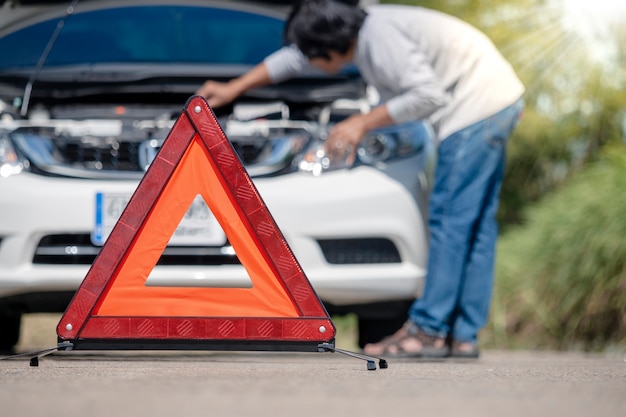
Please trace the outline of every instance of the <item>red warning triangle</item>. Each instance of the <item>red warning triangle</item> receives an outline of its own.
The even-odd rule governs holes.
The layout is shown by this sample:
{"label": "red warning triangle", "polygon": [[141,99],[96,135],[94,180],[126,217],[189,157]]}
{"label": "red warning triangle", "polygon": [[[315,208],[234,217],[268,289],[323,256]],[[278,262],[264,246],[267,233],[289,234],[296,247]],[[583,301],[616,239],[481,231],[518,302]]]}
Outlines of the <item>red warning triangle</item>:
{"label": "red warning triangle", "polygon": [[[58,324],[57,331],[60,342],[71,342],[74,349],[141,348],[210,349],[243,349],[316,350],[319,343],[334,344],[335,327],[268,210],[204,98],[192,96],[136,190]],[[199,194],[219,222],[253,284],[247,288],[168,287],[146,286],[146,281],[190,205]]]}

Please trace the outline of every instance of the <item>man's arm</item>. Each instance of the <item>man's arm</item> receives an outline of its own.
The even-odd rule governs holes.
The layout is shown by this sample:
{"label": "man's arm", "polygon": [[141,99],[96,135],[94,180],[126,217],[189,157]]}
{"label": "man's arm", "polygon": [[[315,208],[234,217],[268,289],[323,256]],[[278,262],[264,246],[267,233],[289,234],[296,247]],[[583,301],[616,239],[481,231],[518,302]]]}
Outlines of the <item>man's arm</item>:
{"label": "man's arm", "polygon": [[204,83],[195,93],[204,97],[208,100],[210,106],[217,107],[228,104],[247,91],[251,89],[283,81],[307,69],[308,61],[296,47],[292,46],[288,46],[282,48],[266,57],[263,62],[257,65],[244,74],[226,83],[222,83],[209,80]]}
{"label": "man's arm", "polygon": [[223,83],[210,80],[206,81],[196,92],[197,95],[204,96],[211,107],[219,107],[228,104],[247,91],[254,88],[270,84],[271,82],[267,69],[264,63],[260,63],[254,67],[249,71],[241,76],[233,79],[227,83]]}

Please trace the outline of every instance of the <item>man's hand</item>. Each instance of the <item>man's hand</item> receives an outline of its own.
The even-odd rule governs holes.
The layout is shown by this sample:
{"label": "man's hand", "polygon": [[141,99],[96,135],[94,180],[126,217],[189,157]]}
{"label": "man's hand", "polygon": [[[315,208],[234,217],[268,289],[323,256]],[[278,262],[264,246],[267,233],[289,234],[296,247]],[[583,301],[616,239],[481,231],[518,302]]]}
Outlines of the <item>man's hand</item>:
{"label": "man's hand", "polygon": [[363,115],[354,115],[335,125],[330,131],[327,139],[325,143],[325,150],[332,162],[345,161],[348,166],[352,165],[356,161],[357,150],[360,142],[368,131],[365,123],[365,119]]}
{"label": "man's hand", "polygon": [[219,107],[230,103],[242,94],[250,89],[270,84],[271,81],[266,67],[264,63],[260,63],[242,76],[233,79],[226,83],[208,80],[196,91],[196,95],[204,96],[211,107]]}
{"label": "man's hand", "polygon": [[223,83],[209,80],[204,83],[196,92],[195,94],[205,97],[207,100],[209,105],[216,108],[227,104],[233,101],[239,94],[237,90],[229,83]]}
{"label": "man's hand", "polygon": [[375,108],[370,113],[352,115],[343,121],[335,125],[330,132],[324,147],[327,154],[332,162],[345,161],[348,166],[352,165],[356,159],[358,146],[368,132],[376,128],[389,125],[393,122],[384,104]]}

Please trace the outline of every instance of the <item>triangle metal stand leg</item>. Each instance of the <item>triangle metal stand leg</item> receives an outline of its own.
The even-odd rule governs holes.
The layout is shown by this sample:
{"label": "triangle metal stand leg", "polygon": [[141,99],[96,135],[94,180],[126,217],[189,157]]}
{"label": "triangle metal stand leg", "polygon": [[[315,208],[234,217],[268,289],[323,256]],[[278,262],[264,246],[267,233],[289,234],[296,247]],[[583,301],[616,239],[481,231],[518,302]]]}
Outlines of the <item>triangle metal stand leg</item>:
{"label": "triangle metal stand leg", "polygon": [[69,342],[60,342],[56,347],[44,349],[38,351],[12,355],[6,357],[0,358],[0,360],[5,360],[18,358],[27,356],[31,356],[30,362],[30,366],[35,367],[39,366],[39,360],[43,357],[48,355],[58,350],[71,350],[73,345]]}
{"label": "triangle metal stand leg", "polygon": [[367,369],[372,371],[377,369],[376,362],[378,360],[378,368],[383,369],[388,369],[388,362],[382,358],[341,349],[336,348],[333,344],[325,343],[321,343],[319,347],[320,352],[330,352],[343,354],[350,357],[363,360],[367,362]]}

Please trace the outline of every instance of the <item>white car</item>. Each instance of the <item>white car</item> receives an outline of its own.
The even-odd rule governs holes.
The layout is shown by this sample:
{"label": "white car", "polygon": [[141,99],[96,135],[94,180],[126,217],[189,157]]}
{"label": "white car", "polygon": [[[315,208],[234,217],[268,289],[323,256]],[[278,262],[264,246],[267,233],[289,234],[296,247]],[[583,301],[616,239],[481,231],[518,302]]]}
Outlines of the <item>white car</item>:
{"label": "white car", "polygon": [[[0,8],[0,287],[0,349],[7,351],[18,342],[21,314],[35,312],[63,312],[167,134],[194,90],[207,78],[227,80],[244,72],[280,46],[286,6],[275,1],[264,5],[241,1],[177,0],[113,0],[72,2],[68,1],[32,5],[6,2]],[[333,77],[312,73],[284,83],[251,91],[231,106],[214,110],[220,123],[304,271],[331,315],[358,314],[361,345],[392,332],[405,320],[408,304],[420,293],[425,272],[427,253],[426,203],[434,169],[435,150],[430,127],[416,122],[374,131],[361,145],[357,162],[352,166],[332,166],[319,151],[326,131],[335,121],[375,105],[375,95],[366,88],[356,71],[349,69]],[[234,280],[246,279],[246,272],[216,221],[194,230],[194,223],[209,210],[202,202],[191,208],[149,278],[157,282],[197,280],[200,275]]]}

